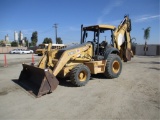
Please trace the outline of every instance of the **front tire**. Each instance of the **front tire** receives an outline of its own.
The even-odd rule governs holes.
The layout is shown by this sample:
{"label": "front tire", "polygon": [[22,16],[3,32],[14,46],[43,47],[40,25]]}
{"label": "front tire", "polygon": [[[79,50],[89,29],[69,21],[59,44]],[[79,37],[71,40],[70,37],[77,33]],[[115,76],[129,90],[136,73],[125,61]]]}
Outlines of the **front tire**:
{"label": "front tire", "polygon": [[111,78],[116,78],[120,75],[122,68],[122,62],[119,56],[115,54],[110,54],[107,59],[107,63],[105,69],[104,75],[108,78],[113,79]]}
{"label": "front tire", "polygon": [[85,86],[88,82],[90,79],[90,74],[91,76],[90,71],[90,69],[85,65],[81,64],[76,66],[71,70],[70,75],[71,82],[75,85],[79,87],[81,86]]}

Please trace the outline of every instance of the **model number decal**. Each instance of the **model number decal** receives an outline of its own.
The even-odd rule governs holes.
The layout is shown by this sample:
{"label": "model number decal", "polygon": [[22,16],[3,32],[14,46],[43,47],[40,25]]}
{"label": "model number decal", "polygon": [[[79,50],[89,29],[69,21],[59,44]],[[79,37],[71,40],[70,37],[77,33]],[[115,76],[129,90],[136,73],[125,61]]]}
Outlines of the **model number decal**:
{"label": "model number decal", "polygon": [[77,49],[76,50],[68,52],[68,56],[78,53],[80,53],[80,51],[81,50]]}
{"label": "model number decal", "polygon": [[72,55],[76,53],[76,51],[72,51],[68,53],[68,56]]}

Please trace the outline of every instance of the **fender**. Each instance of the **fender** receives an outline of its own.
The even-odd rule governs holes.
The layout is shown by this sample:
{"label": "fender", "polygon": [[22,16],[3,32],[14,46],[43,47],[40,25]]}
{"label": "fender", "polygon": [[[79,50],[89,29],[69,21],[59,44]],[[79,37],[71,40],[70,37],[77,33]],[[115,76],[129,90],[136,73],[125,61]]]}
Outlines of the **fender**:
{"label": "fender", "polygon": [[115,48],[111,47],[112,48],[108,48],[105,52],[104,57],[104,59],[107,59],[109,55],[109,54],[114,53],[115,54],[119,53],[119,50]]}

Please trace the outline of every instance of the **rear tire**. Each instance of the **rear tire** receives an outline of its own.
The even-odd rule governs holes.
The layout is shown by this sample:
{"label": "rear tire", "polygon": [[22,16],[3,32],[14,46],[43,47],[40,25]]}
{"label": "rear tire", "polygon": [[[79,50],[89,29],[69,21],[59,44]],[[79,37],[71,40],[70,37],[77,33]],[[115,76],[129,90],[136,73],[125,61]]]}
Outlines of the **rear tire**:
{"label": "rear tire", "polygon": [[122,68],[122,62],[119,56],[115,54],[110,54],[107,59],[107,63],[105,69],[104,75],[108,78],[113,79],[111,78],[116,78],[120,75]]}
{"label": "rear tire", "polygon": [[76,66],[71,70],[70,75],[71,82],[75,85],[79,87],[81,86],[85,86],[88,82],[90,79],[90,74],[91,76],[90,71],[90,69],[85,65],[81,64]]}

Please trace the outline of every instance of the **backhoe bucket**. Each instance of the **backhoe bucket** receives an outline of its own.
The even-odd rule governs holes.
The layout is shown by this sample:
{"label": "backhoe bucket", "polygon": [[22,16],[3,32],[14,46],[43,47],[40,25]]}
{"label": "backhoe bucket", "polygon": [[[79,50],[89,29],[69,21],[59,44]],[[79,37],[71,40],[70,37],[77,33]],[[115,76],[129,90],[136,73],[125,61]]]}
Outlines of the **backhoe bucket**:
{"label": "backhoe bucket", "polygon": [[56,88],[59,83],[59,82],[54,75],[49,72],[48,69],[42,69],[31,65],[23,64],[22,63],[23,67],[23,71],[22,69],[20,76],[19,77],[19,82],[26,90],[32,94],[37,97],[39,97],[43,95],[51,92],[56,89]]}

